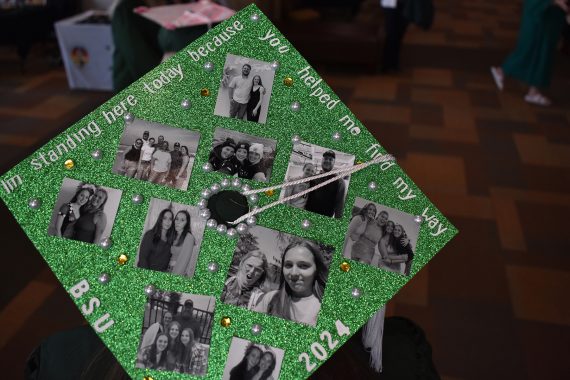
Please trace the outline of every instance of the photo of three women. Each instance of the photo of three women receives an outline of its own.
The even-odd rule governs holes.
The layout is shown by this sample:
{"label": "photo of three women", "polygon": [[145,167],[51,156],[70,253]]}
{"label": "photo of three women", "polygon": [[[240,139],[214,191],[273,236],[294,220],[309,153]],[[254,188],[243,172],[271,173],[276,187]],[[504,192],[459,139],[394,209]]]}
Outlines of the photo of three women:
{"label": "photo of three women", "polygon": [[168,127],[160,124],[148,122],[140,119],[136,119],[127,124],[122,135],[115,162],[112,171],[117,174],[179,189],[186,190],[195,157],[200,133],[181,129]]}
{"label": "photo of three women", "polygon": [[247,308],[251,310],[297,322],[315,326],[325,289],[333,247],[325,246],[309,240],[299,238],[279,231],[257,226],[250,229],[249,233],[240,236],[221,297],[222,302]]}
{"label": "photo of three women", "polygon": [[283,350],[276,348],[254,343],[237,337],[233,337],[224,371],[223,380],[274,380],[278,379],[284,353]]}
{"label": "photo of three women", "polygon": [[197,208],[160,199],[152,199],[149,208],[135,266],[142,268],[171,273],[188,277],[192,277],[194,273],[205,226],[204,219],[199,217]]}
{"label": "photo of three women", "polygon": [[414,256],[414,250],[416,246],[419,233],[419,225],[415,220],[413,215],[372,202],[367,201],[361,198],[356,198],[351,219],[345,240],[344,257],[409,276]]}
{"label": "photo of three women", "polygon": [[84,242],[99,244],[103,238],[110,237],[122,191],[86,183],[71,179],[65,177],[53,213],[51,222],[48,231],[48,235],[61,237]]}
{"label": "photo of three women", "polygon": [[[144,328],[137,355],[136,368],[142,368],[176,372],[202,376],[207,372],[209,349],[209,337],[208,344],[200,342],[202,328],[198,323],[192,324],[185,322],[185,314],[189,314],[193,318],[194,301],[199,303],[206,313],[212,314],[215,302],[212,297],[192,295],[183,293],[177,293],[177,298],[184,302],[181,312],[177,313],[180,307],[179,301],[174,301],[175,311],[166,307],[170,307],[174,302],[159,303],[152,307],[150,300],[146,307],[144,320],[150,320],[150,313],[156,317],[161,316],[157,321]],[[211,317],[207,319],[211,325]]]}
{"label": "photo of three women", "polygon": [[216,128],[214,135],[213,147],[209,157],[209,161],[215,171],[241,178],[265,182],[269,181],[270,176],[273,163],[275,157],[276,141],[269,139],[253,136],[221,128]]}
{"label": "photo of three women", "polygon": [[269,103],[275,72],[271,68],[270,63],[244,57],[228,54],[224,67],[223,74],[214,113],[215,115],[228,117],[260,123],[265,123],[267,116]]}

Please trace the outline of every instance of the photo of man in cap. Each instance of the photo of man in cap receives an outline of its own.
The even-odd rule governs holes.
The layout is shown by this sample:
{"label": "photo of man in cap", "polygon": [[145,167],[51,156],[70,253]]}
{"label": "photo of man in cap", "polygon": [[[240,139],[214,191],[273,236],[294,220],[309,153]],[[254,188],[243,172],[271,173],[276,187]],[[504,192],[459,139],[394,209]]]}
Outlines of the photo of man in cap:
{"label": "photo of man in cap", "polygon": [[[339,179],[309,193],[305,209],[306,210],[330,217],[341,218],[344,204],[344,197],[346,188],[343,178]],[[322,173],[330,172],[335,166],[336,155],[334,151],[330,150],[323,153],[323,157],[321,163]],[[324,177],[310,181],[310,188],[330,179],[330,177]]]}

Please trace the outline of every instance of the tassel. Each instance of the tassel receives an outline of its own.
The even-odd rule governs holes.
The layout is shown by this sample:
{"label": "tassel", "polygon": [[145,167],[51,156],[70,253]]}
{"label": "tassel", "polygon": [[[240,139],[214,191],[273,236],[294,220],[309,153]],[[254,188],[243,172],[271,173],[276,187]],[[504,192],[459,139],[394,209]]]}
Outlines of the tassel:
{"label": "tassel", "polygon": [[363,329],[362,336],[363,344],[366,350],[370,351],[370,366],[377,372],[382,372],[382,339],[384,326],[385,306],[384,306],[376,312],[366,324]]}

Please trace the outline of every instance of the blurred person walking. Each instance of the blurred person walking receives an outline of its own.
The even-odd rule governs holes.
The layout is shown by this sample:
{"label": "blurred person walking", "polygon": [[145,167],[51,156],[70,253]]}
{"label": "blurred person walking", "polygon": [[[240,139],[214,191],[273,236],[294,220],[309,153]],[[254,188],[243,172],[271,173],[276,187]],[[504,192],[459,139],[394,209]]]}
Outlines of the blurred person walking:
{"label": "blurred person walking", "polygon": [[523,12],[517,45],[515,49],[500,67],[490,67],[493,78],[499,90],[503,90],[505,76],[513,77],[529,85],[529,89],[524,98],[526,102],[541,106],[548,106],[552,103],[539,89],[549,87],[552,74],[553,58],[565,21],[565,16],[569,11],[568,0],[524,0]]}

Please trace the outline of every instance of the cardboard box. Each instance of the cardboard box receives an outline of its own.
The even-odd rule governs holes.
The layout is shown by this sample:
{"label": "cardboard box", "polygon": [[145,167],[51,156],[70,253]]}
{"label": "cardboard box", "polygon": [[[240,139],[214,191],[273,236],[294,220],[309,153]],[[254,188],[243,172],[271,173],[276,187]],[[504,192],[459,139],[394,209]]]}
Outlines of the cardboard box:
{"label": "cardboard box", "polygon": [[107,12],[91,10],[55,23],[55,28],[65,68],[70,89],[113,90],[112,77],[112,56],[114,48],[111,30],[110,19]]}

